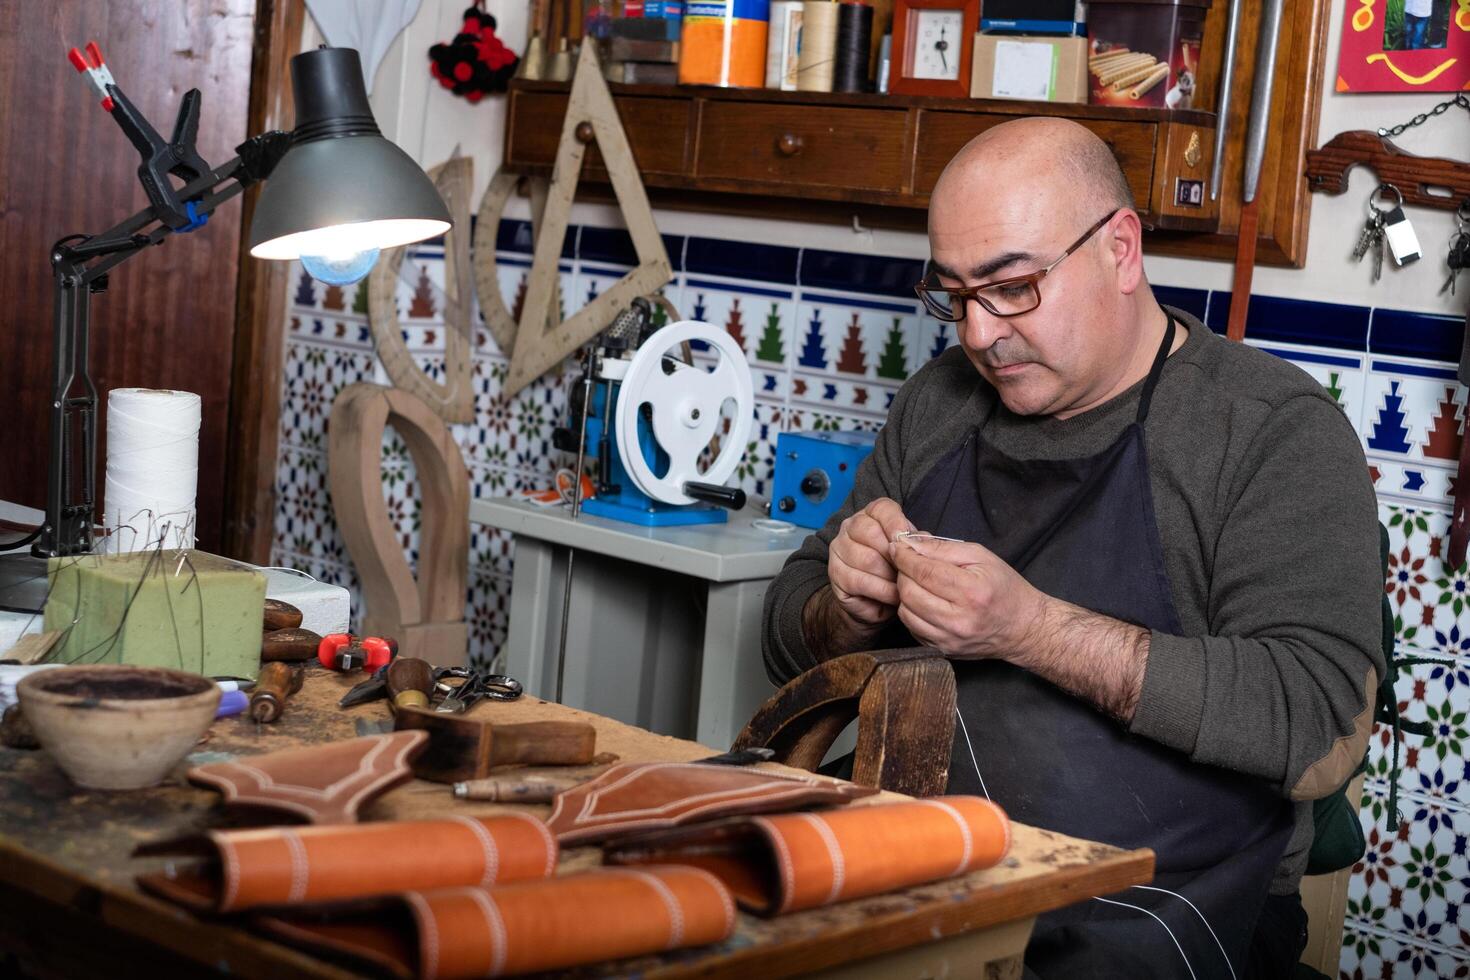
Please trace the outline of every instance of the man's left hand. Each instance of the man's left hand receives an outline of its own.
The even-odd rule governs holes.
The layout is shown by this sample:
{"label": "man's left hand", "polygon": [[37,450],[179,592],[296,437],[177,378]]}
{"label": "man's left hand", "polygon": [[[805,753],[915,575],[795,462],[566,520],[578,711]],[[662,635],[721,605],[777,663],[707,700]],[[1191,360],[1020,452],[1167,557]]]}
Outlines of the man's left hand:
{"label": "man's left hand", "polygon": [[899,617],[916,640],[954,658],[1019,660],[1027,649],[1029,635],[1039,626],[1049,599],[991,551],[974,543],[903,537],[890,544],[891,559],[898,572]]}

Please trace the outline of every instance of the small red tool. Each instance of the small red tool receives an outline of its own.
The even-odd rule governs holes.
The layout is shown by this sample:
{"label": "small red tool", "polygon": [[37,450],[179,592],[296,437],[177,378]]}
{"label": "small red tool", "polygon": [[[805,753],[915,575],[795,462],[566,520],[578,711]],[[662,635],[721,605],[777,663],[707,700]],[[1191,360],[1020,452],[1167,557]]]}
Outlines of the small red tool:
{"label": "small red tool", "polygon": [[117,84],[106,65],[99,47],[95,41],[90,41],[85,45],[87,58],[74,46],[68,52],[68,59],[79,72],[86,74],[101,96],[101,106],[110,113],[114,108],[114,101],[108,91],[108,86]]}
{"label": "small red tool", "polygon": [[326,668],[345,672],[361,668],[372,674],[389,663],[396,656],[397,644],[393,639],[374,636],[362,637],[350,634],[339,633],[326,635],[319,644],[317,653],[319,662]]}

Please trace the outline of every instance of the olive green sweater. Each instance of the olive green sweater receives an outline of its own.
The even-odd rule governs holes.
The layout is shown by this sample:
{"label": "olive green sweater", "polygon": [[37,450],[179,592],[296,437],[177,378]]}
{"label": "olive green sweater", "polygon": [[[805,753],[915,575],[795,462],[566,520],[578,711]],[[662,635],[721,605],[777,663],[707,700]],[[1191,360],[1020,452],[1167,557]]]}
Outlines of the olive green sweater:
{"label": "olive green sweater", "polygon": [[[1166,362],[1145,427],[1151,485],[1166,567],[1183,635],[1151,634],[1146,672],[1131,731],[1185,753],[1195,762],[1256,775],[1297,803],[1297,826],[1272,890],[1279,894],[1295,891],[1312,841],[1310,800],[1331,793],[1350,777],[1365,751],[1377,679],[1383,671],[1376,502],[1357,435],[1338,407],[1314,379],[1283,360],[1217,336],[1189,315],[1173,311],[1190,336]],[[770,586],[765,604],[764,657],[771,679],[782,683],[816,663],[802,636],[801,608],[826,581],[827,550],[842,520],[879,496],[903,502],[933,465],[985,417],[997,395],[955,346],[918,371],[898,392],[872,455],[859,467],[853,494],[827,524],[804,542]],[[1095,454],[1117,439],[1135,416],[1142,383],[1102,406],[1069,419],[1017,416],[998,405],[984,436],[1015,458],[1069,459]],[[882,646],[912,645],[906,634],[884,636]]]}

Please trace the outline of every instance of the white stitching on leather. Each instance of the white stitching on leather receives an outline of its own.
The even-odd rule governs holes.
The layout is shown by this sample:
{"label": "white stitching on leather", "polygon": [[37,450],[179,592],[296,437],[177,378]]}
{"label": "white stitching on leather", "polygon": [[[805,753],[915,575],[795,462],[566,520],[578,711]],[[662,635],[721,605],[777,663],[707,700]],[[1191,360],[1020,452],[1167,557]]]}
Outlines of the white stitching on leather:
{"label": "white stitching on leather", "polygon": [[780,832],[770,820],[764,817],[757,816],[752,818],[752,822],[764,828],[769,838],[775,845],[781,870],[783,886],[783,898],[775,911],[778,915],[786,911],[794,897],[794,873],[789,850]]}
{"label": "white stitching on leather", "polygon": [[436,980],[439,966],[439,946],[437,924],[434,914],[419,892],[404,892],[403,897],[410,904],[419,926],[420,952],[420,980]]}
{"label": "white stitching on leather", "polygon": [[973,856],[973,837],[970,829],[963,817],[952,805],[936,799],[917,800],[916,802],[939,809],[946,813],[954,820],[960,831],[963,842],[963,850],[961,858],[955,870],[950,872],[950,877],[965,872],[968,868]]}
{"label": "white stitching on leather", "polygon": [[503,973],[507,957],[508,936],[498,906],[491,895],[482,890],[473,890],[469,893],[483,914],[490,932],[492,944],[492,960],[489,973],[489,977],[498,977]]}
{"label": "white stitching on leather", "polygon": [[827,848],[832,866],[832,886],[824,904],[829,904],[838,900],[845,882],[845,868],[844,857],[841,846],[827,823],[818,816],[808,813],[796,814],[815,830]]}
{"label": "white stitching on leather", "polygon": [[483,872],[480,887],[489,887],[497,882],[499,866],[499,856],[497,844],[493,836],[480,820],[464,816],[457,816],[450,818],[469,828],[482,846],[483,854]]}
{"label": "white stitching on leather", "polygon": [[293,903],[305,901],[309,879],[309,860],[303,843],[296,831],[283,828],[279,833],[290,855],[291,867],[291,882],[287,900]]}
{"label": "white stitching on leather", "polygon": [[627,873],[649,884],[664,902],[670,917],[670,937],[665,949],[676,949],[683,943],[685,927],[681,903],[664,881],[657,876],[648,872],[631,869],[623,869]]}
{"label": "white stitching on leather", "polygon": [[238,897],[240,868],[236,852],[233,844],[226,836],[213,831],[209,835],[219,847],[225,867],[226,891],[220,907],[220,911],[231,911]]}

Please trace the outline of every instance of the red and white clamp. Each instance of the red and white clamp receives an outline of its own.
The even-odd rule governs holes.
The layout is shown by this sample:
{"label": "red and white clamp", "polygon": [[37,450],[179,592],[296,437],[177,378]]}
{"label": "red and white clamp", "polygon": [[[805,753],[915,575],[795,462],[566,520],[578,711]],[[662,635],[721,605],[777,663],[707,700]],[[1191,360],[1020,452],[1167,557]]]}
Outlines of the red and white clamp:
{"label": "red and white clamp", "polygon": [[68,51],[68,59],[79,72],[86,74],[93,85],[102,97],[101,104],[105,111],[112,112],[115,103],[107,91],[107,86],[116,84],[114,77],[106,66],[99,47],[95,41],[89,41],[85,47],[87,58],[75,46]]}

